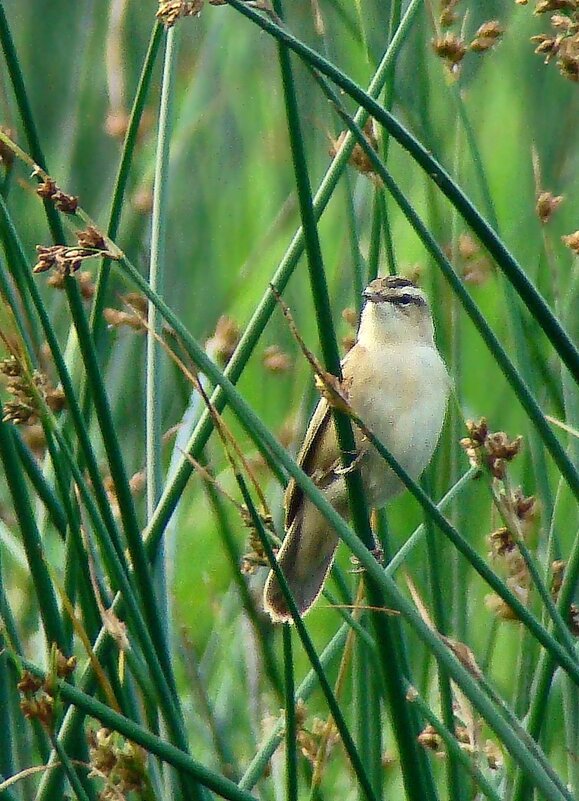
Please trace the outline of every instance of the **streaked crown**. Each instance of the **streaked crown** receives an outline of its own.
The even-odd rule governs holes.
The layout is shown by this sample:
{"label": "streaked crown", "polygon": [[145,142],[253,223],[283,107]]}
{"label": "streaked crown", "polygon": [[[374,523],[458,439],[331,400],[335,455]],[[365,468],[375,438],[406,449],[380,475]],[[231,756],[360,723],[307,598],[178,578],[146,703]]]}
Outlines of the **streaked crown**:
{"label": "streaked crown", "polygon": [[369,301],[376,304],[383,303],[390,303],[401,307],[413,305],[418,306],[428,306],[427,301],[425,296],[421,289],[408,279],[403,277],[394,275],[395,276],[386,276],[377,278],[371,282],[363,292],[363,296]]}

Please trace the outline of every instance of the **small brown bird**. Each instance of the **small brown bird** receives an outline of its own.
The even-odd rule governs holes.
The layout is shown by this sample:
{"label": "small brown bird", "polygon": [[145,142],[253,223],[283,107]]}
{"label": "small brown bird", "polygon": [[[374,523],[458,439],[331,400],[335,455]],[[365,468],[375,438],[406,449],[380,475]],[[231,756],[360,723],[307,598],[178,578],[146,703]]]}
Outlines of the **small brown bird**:
{"label": "small brown bird", "polygon": [[[430,461],[443,425],[450,382],[446,368],[436,348],[431,312],[425,294],[409,280],[395,275],[373,280],[363,293],[365,300],[356,342],[342,362],[343,382],[352,410],[388,449],[411,477],[418,478]],[[285,527],[287,533],[277,558],[302,615],[308,611],[319,595],[332,564],[339,538],[320,512],[306,497],[293,479],[288,486],[285,498]],[[339,448],[328,401],[321,399],[310,422],[297,462],[342,516],[348,515],[348,501]],[[374,508],[379,508],[402,490],[404,485],[357,428],[355,434],[359,455],[358,462],[368,502]],[[274,622],[286,622],[292,619],[275,573],[271,570],[264,589],[264,605]]]}

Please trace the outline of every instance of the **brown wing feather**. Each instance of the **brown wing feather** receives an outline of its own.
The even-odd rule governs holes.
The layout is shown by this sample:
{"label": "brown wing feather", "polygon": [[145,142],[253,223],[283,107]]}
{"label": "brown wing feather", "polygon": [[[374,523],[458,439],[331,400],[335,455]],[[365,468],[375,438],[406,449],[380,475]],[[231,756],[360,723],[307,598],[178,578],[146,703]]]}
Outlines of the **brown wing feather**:
{"label": "brown wing feather", "polygon": [[[329,439],[333,432],[333,426],[330,427],[331,419],[331,411],[326,399],[321,399],[309,423],[302,447],[296,460],[299,465],[311,478],[314,458],[316,462],[316,471],[323,471],[332,465],[320,463],[318,457],[328,448],[320,447],[323,438]],[[285,525],[287,530],[294,519],[303,497],[303,491],[293,479],[288,484],[285,496]],[[335,448],[332,459],[335,460]]]}
{"label": "brown wing feather", "polygon": [[[318,404],[308,426],[302,447],[296,460],[298,464],[319,486],[323,486],[325,478],[332,473],[337,464],[338,445],[330,407],[323,397]],[[303,498],[303,492],[297,483],[292,479],[288,485],[285,496],[285,528],[288,529],[295,517]],[[343,374],[345,379],[349,378],[348,357],[361,346],[357,344],[346,356],[342,363]],[[315,459],[315,476],[314,474],[314,461]]]}

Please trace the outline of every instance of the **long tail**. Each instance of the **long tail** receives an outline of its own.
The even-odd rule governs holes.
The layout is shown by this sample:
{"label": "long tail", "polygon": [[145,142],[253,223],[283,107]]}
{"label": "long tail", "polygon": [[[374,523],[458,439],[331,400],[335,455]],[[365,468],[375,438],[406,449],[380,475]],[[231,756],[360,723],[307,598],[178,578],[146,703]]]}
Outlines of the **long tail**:
{"label": "long tail", "polygon": [[[295,599],[300,614],[306,614],[321,592],[325,579],[331,568],[339,540],[322,515],[312,504],[306,503],[297,515],[288,531],[278,555],[277,560]],[[264,606],[274,622],[291,622],[292,618],[277,578],[272,570],[267,579],[264,591]]]}

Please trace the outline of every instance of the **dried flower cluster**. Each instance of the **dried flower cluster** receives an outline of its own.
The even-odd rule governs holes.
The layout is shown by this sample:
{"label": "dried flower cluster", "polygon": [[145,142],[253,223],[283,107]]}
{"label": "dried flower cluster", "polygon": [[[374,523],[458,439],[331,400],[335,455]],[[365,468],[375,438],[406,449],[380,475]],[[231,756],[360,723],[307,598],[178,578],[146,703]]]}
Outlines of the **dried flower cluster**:
{"label": "dried flower cluster", "polygon": [[[103,484],[114,518],[120,520],[121,516],[119,504],[114,481],[110,475],[106,475],[103,479]],[[146,474],[144,469],[133,474],[129,480],[129,488],[133,496],[139,495],[144,489],[146,485]]]}
{"label": "dried flower cluster", "polygon": [[127,740],[121,735],[105,728],[101,728],[96,731],[89,729],[88,736],[91,769],[90,777],[106,778],[107,783],[99,796],[100,801],[116,801],[120,798],[126,798],[130,792],[138,793],[140,797],[145,797],[150,789],[147,771],[147,755],[145,750],[136,744]]}
{"label": "dried flower cluster", "polygon": [[493,48],[502,37],[504,30],[497,20],[490,20],[485,22],[479,27],[470,41],[465,40],[461,31],[462,21],[457,11],[460,0],[441,0],[440,5],[439,25],[443,32],[432,39],[432,46],[436,55],[445,61],[451,72],[456,73],[461,63],[468,52],[483,53]]}
{"label": "dried flower cluster", "polygon": [[[253,575],[259,567],[269,567],[269,561],[260,537],[255,527],[253,517],[244,505],[241,509],[243,524],[249,529],[248,544],[248,550],[241,558],[241,563],[240,567],[241,571],[244,575]],[[261,520],[266,531],[273,531],[273,521],[270,515],[262,515]]]}
{"label": "dried flower cluster", "polygon": [[181,18],[198,15],[201,11],[204,3],[203,0],[159,0],[159,7],[157,11],[156,16],[167,28],[171,27]]}
{"label": "dried flower cluster", "polygon": [[234,352],[240,338],[240,329],[236,322],[230,317],[223,315],[217,321],[215,332],[205,343],[205,350],[210,357],[217,362],[223,365],[227,364]]}
{"label": "dried flower cluster", "polygon": [[[81,296],[86,300],[90,300],[93,298],[95,291],[95,286],[93,282],[91,273],[87,271],[81,271],[76,274],[76,280]],[[65,275],[60,272],[53,272],[47,281],[47,286],[59,290],[64,290],[65,286]]]}
{"label": "dried flower cluster", "polygon": [[266,348],[263,354],[262,362],[265,369],[270,372],[276,374],[288,373],[293,367],[293,362],[289,354],[282,350],[279,346],[274,344]]}
{"label": "dried flower cluster", "polygon": [[[567,561],[561,560],[557,560],[551,563],[551,582],[550,591],[554,601],[557,601],[564,578]],[[576,603],[571,603],[568,610],[567,619],[571,633],[575,636],[579,636],[579,605]]]}
{"label": "dried flower cluster", "polygon": [[68,276],[78,271],[82,263],[88,259],[96,257],[105,257],[111,259],[117,259],[116,255],[108,250],[103,235],[93,226],[89,226],[86,230],[76,231],[78,247],[70,247],[63,245],[43,246],[37,245],[38,262],[33,269],[34,274],[45,272],[53,268],[64,276]]}
{"label": "dried flower cluster", "polygon": [[[529,571],[517,545],[519,538],[528,543],[535,526],[538,515],[538,506],[535,496],[525,496],[519,487],[513,491],[501,494],[501,505],[509,510],[509,514],[513,519],[514,526],[502,526],[490,534],[488,540],[491,548],[489,556],[501,569],[506,578],[507,586],[522,603],[527,603],[531,581]],[[518,620],[517,616],[504,600],[494,593],[485,598],[486,605],[496,616],[503,620]]]}
{"label": "dried flower cluster", "polygon": [[[349,158],[349,163],[361,173],[378,180],[373,164],[366,152],[359,143],[356,143]],[[378,140],[374,121],[371,117],[366,123],[364,127],[364,131],[365,139],[375,152],[378,150]],[[330,140],[329,154],[333,159],[341,147],[347,135],[347,132],[343,132],[339,135],[337,140]]]}
{"label": "dried flower cluster", "polygon": [[[492,770],[497,770],[503,767],[503,758],[502,753],[496,743],[487,739],[482,749],[477,743],[473,743],[473,738],[471,733],[468,728],[463,725],[458,725],[455,730],[457,742],[462,750],[477,761],[482,757],[486,760],[488,767]],[[433,726],[428,725],[420,734],[417,739],[422,746],[433,751],[438,758],[446,758],[446,752],[444,742]]]}
{"label": "dried flower cluster", "polygon": [[339,733],[333,719],[327,721],[315,716],[310,725],[307,725],[307,709],[301,698],[296,706],[297,742],[301,752],[315,770],[320,770],[324,765],[319,763],[320,758],[324,762],[334,748],[340,741]]}
{"label": "dried flower cluster", "polygon": [[78,207],[78,198],[74,196],[65,193],[59,188],[54,180],[50,177],[46,177],[37,187],[36,192],[43,199],[52,201],[57,209],[65,213],[74,214]]}
{"label": "dried flower cluster", "polygon": [[454,259],[457,263],[457,267],[465,282],[476,286],[483,285],[491,276],[493,272],[493,265],[491,261],[485,254],[474,238],[469,233],[463,233],[459,235],[455,245],[449,244],[444,248],[446,256],[450,259]]}
{"label": "dried flower cluster", "polygon": [[573,233],[568,235],[564,235],[562,238],[563,243],[576,255],[579,256],[579,229]]}
{"label": "dried flower cluster", "polygon": [[3,378],[8,393],[13,396],[13,400],[7,401],[3,406],[3,414],[2,418],[4,422],[11,422],[18,425],[28,424],[36,422],[41,412],[41,405],[43,401],[53,412],[59,412],[64,408],[65,400],[63,391],[59,388],[52,387],[46,375],[40,371],[28,372],[23,366],[22,362],[12,355],[0,362],[0,374]]}
{"label": "dried flower cluster", "polygon": [[17,686],[21,696],[20,706],[23,714],[28,720],[37,719],[47,730],[52,730],[54,722],[54,711],[57,688],[54,678],[67,678],[72,674],[77,665],[76,656],[66,657],[57,649],[53,648],[51,659],[53,672],[42,679],[25,670],[23,672]]}
{"label": "dried flower cluster", "polygon": [[560,195],[558,196],[553,195],[550,191],[542,191],[537,194],[536,208],[536,212],[539,219],[542,224],[547,224],[564,200],[564,197]]}
{"label": "dried flower cluster", "polygon": [[574,82],[579,82],[579,5],[578,0],[539,0],[535,7],[535,15],[551,14],[550,21],[552,31],[531,37],[531,41],[536,45],[535,53],[544,57],[545,64],[555,61],[559,71],[562,76]]}
{"label": "dried flower cluster", "polygon": [[127,327],[140,333],[144,333],[147,329],[146,324],[148,313],[148,301],[146,297],[139,293],[127,293],[120,298],[129,309],[126,311],[108,307],[103,310],[103,315],[108,325],[113,328]]}
{"label": "dried flower cluster", "polygon": [[557,600],[560,589],[562,585],[566,566],[566,560],[554,560],[551,565],[551,583],[550,590],[553,600]]}
{"label": "dried flower cluster", "polygon": [[482,418],[477,422],[467,420],[468,437],[462,439],[460,443],[473,466],[486,466],[494,478],[501,479],[505,477],[506,464],[514,459],[521,449],[522,439],[520,435],[511,441],[505,432],[490,433],[486,418]]}

